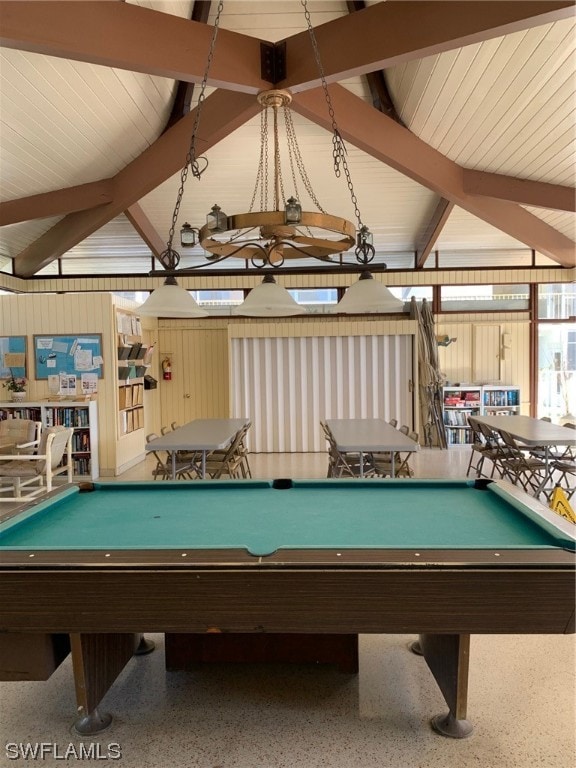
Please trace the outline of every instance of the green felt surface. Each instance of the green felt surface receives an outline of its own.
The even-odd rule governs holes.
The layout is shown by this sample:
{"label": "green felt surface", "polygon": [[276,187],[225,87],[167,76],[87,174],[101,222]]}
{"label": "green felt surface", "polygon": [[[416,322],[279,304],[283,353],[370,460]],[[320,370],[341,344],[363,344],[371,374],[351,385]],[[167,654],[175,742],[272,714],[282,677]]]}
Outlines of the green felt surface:
{"label": "green felt surface", "polygon": [[290,489],[275,489],[270,482],[256,481],[120,483],[96,483],[94,492],[67,491],[52,502],[42,502],[22,516],[0,526],[0,558],[2,549],[157,549],[244,548],[254,555],[267,555],[281,548],[533,548],[558,546],[564,544],[525,515],[520,505],[501,497],[490,484],[487,490],[476,489],[473,482],[411,480],[294,481]]}

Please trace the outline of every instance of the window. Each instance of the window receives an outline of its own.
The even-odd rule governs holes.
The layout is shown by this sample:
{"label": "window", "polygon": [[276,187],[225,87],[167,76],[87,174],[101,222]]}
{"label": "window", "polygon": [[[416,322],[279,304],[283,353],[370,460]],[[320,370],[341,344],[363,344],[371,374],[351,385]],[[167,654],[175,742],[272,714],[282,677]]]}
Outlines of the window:
{"label": "window", "polygon": [[412,297],[419,301],[425,298],[427,301],[432,302],[433,296],[433,291],[432,286],[418,286],[414,287],[389,287],[390,292],[397,298],[409,303]]}
{"label": "window", "polygon": [[288,289],[288,292],[296,302],[306,308],[307,311],[312,314],[319,314],[330,311],[338,302],[338,293],[337,289],[316,288],[304,289]]}
{"label": "window", "polygon": [[240,305],[244,300],[244,294],[242,290],[200,290],[196,291],[189,291],[199,305],[208,310],[218,310]]}
{"label": "window", "polygon": [[576,412],[576,348],[576,325],[572,323],[540,323],[538,333],[538,417],[547,416],[557,423],[563,420],[574,421]]}
{"label": "window", "polygon": [[442,286],[440,290],[441,296],[441,311],[458,311],[462,312],[479,311],[496,311],[527,310],[529,306],[529,285],[474,285],[472,286]]}
{"label": "window", "polygon": [[144,303],[149,296],[149,291],[112,291],[111,293],[116,296],[127,299],[132,300],[139,303]]}
{"label": "window", "polygon": [[576,316],[576,285],[573,283],[561,283],[559,284],[546,284],[538,286],[538,319],[568,319]]}

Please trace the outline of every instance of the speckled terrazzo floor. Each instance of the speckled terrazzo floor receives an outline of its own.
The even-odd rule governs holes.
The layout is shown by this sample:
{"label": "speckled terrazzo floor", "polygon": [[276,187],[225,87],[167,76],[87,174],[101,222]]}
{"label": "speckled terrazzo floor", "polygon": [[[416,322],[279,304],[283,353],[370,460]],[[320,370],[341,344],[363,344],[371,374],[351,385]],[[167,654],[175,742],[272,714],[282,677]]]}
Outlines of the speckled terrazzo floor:
{"label": "speckled terrazzo floor", "polygon": [[[350,676],[329,666],[297,665],[209,665],[185,672],[165,672],[162,635],[149,635],[158,645],[153,654],[132,659],[104,700],[102,709],[114,713],[113,725],[97,738],[79,738],[70,732],[75,705],[71,666],[69,658],[47,682],[0,683],[0,766],[39,765],[50,768],[77,763],[134,768],[570,768],[576,767],[575,721],[575,636],[472,636],[468,715],[476,728],[470,738],[459,741],[440,737],[429,727],[429,718],[447,708],[424,661],[407,650],[413,636],[360,636],[360,673]],[[280,465],[284,476],[324,476],[325,456],[295,455],[287,457],[254,456],[250,459],[255,477],[274,477]],[[463,476],[469,453],[458,449],[451,451],[422,451],[413,464],[419,477]],[[40,760],[14,759],[14,748],[5,745],[25,743],[46,744],[53,751]],[[149,466],[145,462],[118,479],[138,479],[149,476]],[[81,741],[93,756],[77,762]],[[121,759],[95,759],[106,755],[109,746]],[[61,758],[68,748],[70,759]]]}

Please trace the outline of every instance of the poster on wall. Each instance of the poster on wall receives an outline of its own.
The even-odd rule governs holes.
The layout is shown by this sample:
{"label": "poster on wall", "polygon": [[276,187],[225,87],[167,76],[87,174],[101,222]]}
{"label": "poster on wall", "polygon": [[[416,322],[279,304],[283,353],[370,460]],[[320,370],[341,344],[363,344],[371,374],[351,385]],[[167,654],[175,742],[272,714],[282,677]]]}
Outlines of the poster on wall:
{"label": "poster on wall", "polygon": [[[63,335],[34,335],[35,379],[48,379],[52,376],[81,376],[88,373],[93,374],[98,378],[103,378],[102,334],[82,334],[73,336]],[[60,380],[60,389],[62,389],[62,380]]]}
{"label": "poster on wall", "polygon": [[27,376],[26,365],[26,336],[0,336],[0,379],[19,378],[24,378]]}

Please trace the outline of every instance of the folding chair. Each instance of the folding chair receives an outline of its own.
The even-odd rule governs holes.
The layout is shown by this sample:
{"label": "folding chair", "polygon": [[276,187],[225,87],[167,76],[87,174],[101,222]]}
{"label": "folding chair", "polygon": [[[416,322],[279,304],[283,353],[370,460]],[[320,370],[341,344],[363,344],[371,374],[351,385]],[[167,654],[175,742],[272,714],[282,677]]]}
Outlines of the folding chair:
{"label": "folding chair", "polygon": [[[236,434],[234,438],[236,442],[236,450],[239,461],[238,466],[241,475],[244,479],[248,479],[252,477],[248,456],[248,452],[245,443],[246,435],[251,426],[251,422],[247,422]],[[219,457],[223,456],[227,453],[228,448],[224,449],[216,449],[209,454],[209,458],[217,459]]]}
{"label": "folding chair", "polygon": [[484,463],[488,458],[492,463],[492,477],[495,469],[494,461],[498,458],[499,450],[496,444],[496,439],[492,431],[488,428],[483,429],[484,425],[477,423],[473,418],[469,422],[472,431],[473,439],[471,446],[471,453],[466,475],[468,477],[473,469],[477,477],[483,476],[483,469]]}
{"label": "folding chair", "polygon": [[501,461],[502,467],[507,477],[514,484],[520,484],[523,489],[533,495],[538,495],[543,488],[546,480],[547,470],[546,462],[538,458],[529,456],[511,435],[504,431],[499,432],[505,447],[505,454]]}
{"label": "folding chair", "polygon": [[361,467],[360,453],[351,453],[341,452],[338,448],[331,431],[326,423],[321,421],[320,423],[324,433],[328,446],[328,455],[329,461],[327,477],[337,478],[348,477],[369,477],[375,474],[374,462],[371,454],[364,454]]}
{"label": "folding chair", "polygon": [[219,479],[224,476],[229,476],[230,478],[239,479],[242,475],[243,470],[242,465],[244,459],[240,450],[240,447],[244,437],[242,428],[236,434],[229,446],[220,453],[216,451],[211,452],[207,457],[205,467],[206,475],[212,479]]}
{"label": "folding chair", "polygon": [[554,480],[554,485],[562,487],[569,501],[576,491],[576,460],[560,459],[552,462],[551,471],[553,477],[555,473],[559,473],[559,478]]}
{"label": "folding chair", "polygon": [[[394,473],[394,477],[414,477],[414,472],[409,463],[412,453],[409,451],[396,451],[393,455],[393,462],[392,459],[392,453],[388,452],[384,453],[372,454],[374,465],[374,471],[377,476],[383,477],[390,476]],[[408,430],[407,436],[417,443],[419,439],[418,433]]]}
{"label": "folding chair", "polygon": [[[492,470],[489,476],[491,479],[496,472],[501,477],[506,475],[506,471],[502,465],[503,460],[508,458],[508,452],[506,447],[496,432],[485,424],[480,422],[478,425],[483,436],[486,447],[484,454],[484,460],[489,459],[492,463]],[[488,477],[487,472],[483,476]]]}
{"label": "folding chair", "polygon": [[[149,449],[148,453],[152,454],[156,461],[156,465],[152,471],[152,475],[155,480],[159,479],[166,480],[172,479],[172,460],[171,455],[167,451],[165,457],[162,457],[158,451]],[[193,463],[189,461],[181,459],[177,453],[176,460],[176,466],[175,479],[197,479],[198,473]],[[147,443],[150,443],[159,437],[156,433],[151,433],[146,436]]]}

